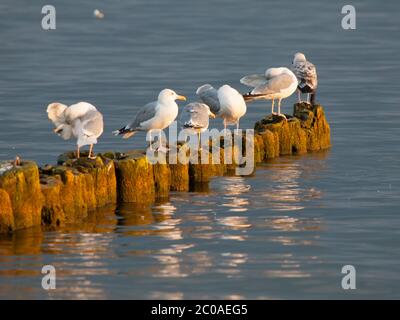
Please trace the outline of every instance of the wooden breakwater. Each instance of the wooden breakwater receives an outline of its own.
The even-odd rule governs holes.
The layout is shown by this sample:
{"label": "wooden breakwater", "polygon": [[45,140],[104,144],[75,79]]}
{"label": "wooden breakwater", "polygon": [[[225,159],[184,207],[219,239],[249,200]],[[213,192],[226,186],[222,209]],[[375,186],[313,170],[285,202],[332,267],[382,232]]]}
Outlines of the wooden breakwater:
{"label": "wooden breakwater", "polygon": [[[173,164],[150,164],[144,151],[134,150],[125,153],[109,152],[101,154],[93,161],[83,157],[75,161],[73,152],[67,152],[59,157],[57,165],[40,167],[32,161],[22,161],[18,167],[11,164],[10,168],[0,173],[0,233],[6,233],[21,229],[39,225],[58,226],[70,223],[78,223],[87,217],[89,212],[117,202],[149,205],[159,198],[167,198],[170,191],[189,191],[194,185],[207,183],[212,177],[223,175],[236,166],[231,164],[212,164],[177,163]],[[293,115],[286,119],[276,116],[268,116],[255,124],[254,147],[254,162],[257,163],[284,155],[301,154],[330,148],[330,128],[325,116],[323,108],[319,105],[295,104]],[[220,157],[223,158],[224,153],[221,145]]]}

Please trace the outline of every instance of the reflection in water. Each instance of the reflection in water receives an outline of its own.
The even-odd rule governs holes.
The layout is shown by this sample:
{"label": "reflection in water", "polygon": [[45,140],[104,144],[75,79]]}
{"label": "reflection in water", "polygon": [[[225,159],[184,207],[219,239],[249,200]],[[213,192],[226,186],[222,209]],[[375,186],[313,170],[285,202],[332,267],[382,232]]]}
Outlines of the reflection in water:
{"label": "reflection in water", "polygon": [[11,235],[0,235],[0,257],[7,256],[18,255],[16,256],[31,255],[37,255],[41,253],[41,247],[43,240],[43,234],[40,227],[36,227],[23,230],[19,230],[15,232]]}
{"label": "reflection in water", "polygon": [[[65,298],[83,299],[94,298],[107,299],[120,290],[131,298],[181,299],[190,297],[181,282],[193,283],[191,279],[198,279],[212,287],[209,278],[218,276],[219,281],[237,281],[251,279],[256,273],[258,278],[272,279],[313,277],[313,273],[307,270],[308,261],[319,262],[318,254],[305,258],[297,253],[298,248],[317,247],[323,223],[322,218],[302,216],[300,210],[319,199],[323,194],[312,183],[321,168],[315,159],[300,161],[289,159],[280,159],[262,166],[254,177],[221,177],[212,181],[210,188],[187,193],[172,193],[169,200],[148,206],[125,204],[110,207],[91,213],[85,221],[76,225],[68,225],[56,230],[36,228],[19,231],[10,236],[2,236],[0,243],[0,277],[4,283],[0,288],[0,297],[7,296],[17,280],[24,276],[27,285],[17,287],[23,292],[22,297]],[[40,269],[45,264],[54,264],[57,270],[57,291],[43,292],[37,285],[41,277]],[[233,290],[214,295],[204,292],[196,297],[203,298],[217,297],[229,299],[246,298],[237,287]],[[137,281],[144,290],[137,290]]]}
{"label": "reflection in water", "polygon": [[269,207],[277,211],[295,211],[304,209],[306,202],[316,199],[321,198],[322,194],[321,191],[312,186],[309,187],[304,184],[304,181],[312,181],[315,175],[320,174],[321,170],[324,170],[325,162],[319,161],[329,156],[329,151],[324,151],[305,156],[309,162],[305,162],[303,158],[294,157],[288,158],[279,158],[271,161],[264,166],[267,176],[265,179],[269,183],[263,186],[262,199],[268,203]]}
{"label": "reflection in water", "polygon": [[141,236],[156,235],[167,239],[174,240],[180,239],[182,231],[177,227],[180,223],[180,219],[173,219],[172,217],[176,208],[170,203],[159,204],[154,206],[155,207],[138,205],[133,203],[119,205],[117,212],[121,217],[118,225],[126,227],[123,230],[124,235],[137,236]]}
{"label": "reflection in water", "polygon": [[320,222],[314,219],[310,220],[311,219],[300,219],[284,216],[283,217],[267,219],[265,221],[262,225],[264,227],[268,227],[276,230],[289,231],[293,232],[295,231],[316,230],[320,230]]}
{"label": "reflection in water", "polygon": [[155,291],[150,294],[149,299],[160,300],[183,300],[184,298],[184,296],[182,292],[165,292]]}
{"label": "reflection in water", "polygon": [[227,207],[229,212],[246,212],[248,209],[249,202],[247,197],[243,196],[250,191],[251,187],[248,183],[247,185],[245,178],[241,177],[226,177],[222,185],[224,193],[223,202],[222,206]]}
{"label": "reflection in water", "polygon": [[235,253],[225,252],[221,254],[221,261],[218,265],[218,267],[217,272],[225,274],[229,277],[234,277],[243,276],[242,273],[240,266],[248,261],[248,254],[246,253]]}
{"label": "reflection in water", "polygon": [[[30,277],[34,281],[26,291],[37,291],[31,298],[38,298],[38,294],[50,299],[58,297],[80,299],[106,299],[104,288],[91,278],[95,276],[109,276],[111,272],[108,267],[109,261],[114,257],[110,245],[114,236],[111,232],[114,228],[115,224],[114,220],[107,218],[111,212],[98,211],[90,214],[87,220],[78,227],[71,225],[61,228],[56,231],[49,231],[44,234],[40,228],[32,228],[16,232],[7,241],[0,241],[0,276],[6,276],[11,285],[17,280],[16,276]],[[41,289],[41,269],[46,264],[51,264],[56,268],[57,284],[57,290],[48,292]],[[6,294],[7,286],[0,286],[0,297]],[[107,259],[103,259],[106,254]]]}

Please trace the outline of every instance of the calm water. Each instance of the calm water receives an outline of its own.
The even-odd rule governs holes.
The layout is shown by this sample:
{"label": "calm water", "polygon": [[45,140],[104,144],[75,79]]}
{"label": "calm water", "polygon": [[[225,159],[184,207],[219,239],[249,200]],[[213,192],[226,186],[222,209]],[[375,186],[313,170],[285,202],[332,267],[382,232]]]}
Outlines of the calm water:
{"label": "calm water", "polygon": [[[180,1],[119,0],[115,1],[52,1],[57,10],[57,31],[41,30],[41,1],[21,1],[1,0],[0,8],[0,160],[12,158],[17,154],[42,163],[53,163],[58,154],[74,146],[53,135],[44,110],[49,102],[60,101],[69,104],[83,100],[92,102],[105,114],[106,130],[96,151],[125,150],[144,146],[143,134],[125,142],[108,133],[122,125],[142,104],[154,99],[161,88],[169,87],[193,99],[196,86],[209,82],[217,86],[226,82],[244,91],[238,80],[245,74],[260,72],[271,66],[289,65],[293,52],[302,51],[317,65],[320,81],[318,100],[324,105],[331,125],[333,145],[331,150],[302,157],[283,158],[261,165],[253,177],[218,177],[202,192],[172,193],[168,201],[148,208],[110,207],[94,214],[84,224],[43,232],[37,228],[19,231],[10,236],[0,238],[0,298],[164,298],[171,299],[194,298],[400,298],[399,264],[400,226],[400,159],[399,59],[400,5],[397,1],[351,1],[357,10],[357,31],[346,31],[341,28],[341,8],[346,2],[307,1],[307,6],[295,1]],[[52,263],[57,269],[57,290],[48,292],[41,289],[41,266]],[[357,290],[349,292],[341,289],[341,267],[346,264],[355,265],[357,272]],[[248,128],[268,111],[266,102],[251,104],[241,126]],[[106,16],[104,20],[95,20],[91,14],[96,7],[102,9]],[[290,112],[294,96],[284,102],[284,111]]]}

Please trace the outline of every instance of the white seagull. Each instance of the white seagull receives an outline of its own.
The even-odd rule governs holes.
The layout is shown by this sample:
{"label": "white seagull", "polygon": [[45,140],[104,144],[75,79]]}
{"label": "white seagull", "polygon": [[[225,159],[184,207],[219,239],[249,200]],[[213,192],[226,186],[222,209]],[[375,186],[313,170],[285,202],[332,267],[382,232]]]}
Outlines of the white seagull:
{"label": "white seagull", "polygon": [[255,88],[243,97],[247,101],[252,101],[261,99],[268,100],[272,100],[272,114],[276,114],[274,111],[274,105],[275,99],[278,99],[278,115],[285,117],[281,112],[281,100],[288,97],[293,94],[296,90],[298,83],[296,76],[292,71],[284,67],[280,67],[276,68],[268,68],[263,76],[258,74],[246,76],[239,80],[243,84],[253,88]]}
{"label": "white seagull", "polygon": [[208,129],[209,123],[209,117],[214,118],[216,117],[210,110],[209,106],[203,103],[195,102],[189,104],[185,106],[182,113],[180,117],[180,122],[182,123],[182,127],[188,132],[192,134],[197,133],[198,137],[198,142],[200,146],[201,151],[201,133]]}
{"label": "white seagull", "polygon": [[77,138],[77,158],[80,158],[80,148],[86,145],[90,145],[89,155],[88,158],[93,159],[95,158],[93,154],[93,145],[97,143],[97,139],[102,135],[104,126],[102,114],[91,104],[86,102],[79,102],[68,107],[60,103],[56,102],[48,105],[47,109],[48,117],[53,123],[55,126],[54,132],[60,136],[65,140],[67,140],[73,137]]}
{"label": "white seagull", "polygon": [[175,100],[182,100],[186,101],[186,97],[179,95],[171,89],[164,89],[159,93],[157,101],[150,102],[141,108],[137,113],[133,121],[122,128],[113,132],[114,136],[123,135],[123,138],[126,139],[132,136],[139,131],[148,131],[151,133],[152,130],[162,130],[168,127],[176,118],[178,114],[178,106]]}
{"label": "white seagull", "polygon": [[200,98],[203,102],[209,106],[212,113],[219,117],[223,118],[224,126],[225,131],[228,124],[236,124],[236,128],[239,129],[239,122],[241,117],[245,115],[247,108],[245,101],[242,95],[235,89],[226,84],[222,86],[217,90],[209,84],[205,84],[197,89],[196,93]]}
{"label": "white seagull", "polygon": [[[307,61],[305,55],[299,52],[294,55],[293,63],[292,61],[293,66],[293,70],[299,81],[298,88],[298,102],[301,103],[301,93],[307,93],[307,103],[315,104],[316,91],[318,84],[317,74],[315,66],[311,62]],[[309,98],[311,93],[311,99]]]}

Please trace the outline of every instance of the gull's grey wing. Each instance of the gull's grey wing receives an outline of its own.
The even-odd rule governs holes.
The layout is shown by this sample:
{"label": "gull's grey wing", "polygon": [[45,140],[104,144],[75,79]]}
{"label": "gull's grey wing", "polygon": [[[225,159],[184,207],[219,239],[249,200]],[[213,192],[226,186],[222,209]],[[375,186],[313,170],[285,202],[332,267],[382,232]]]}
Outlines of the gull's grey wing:
{"label": "gull's grey wing", "polygon": [[318,84],[317,74],[315,66],[311,63],[311,62],[308,61],[304,62],[300,62],[294,65],[294,66],[293,70],[296,76],[299,80],[299,86],[302,87],[308,86],[309,87],[313,90],[315,90]]}
{"label": "gull's grey wing", "polygon": [[136,130],[140,130],[140,124],[145,121],[149,120],[155,116],[156,112],[157,101],[154,101],[147,104],[140,109],[136,115],[133,121],[128,124],[125,128],[126,129]]}
{"label": "gull's grey wing", "polygon": [[91,110],[93,111],[89,111],[83,116],[81,118],[83,133],[88,136],[99,136],[102,134],[104,126],[103,121],[103,117],[102,115],[99,111],[95,110]]}
{"label": "gull's grey wing", "polygon": [[113,134],[117,136],[118,135],[123,135],[124,139],[126,139],[130,137],[135,134],[136,131],[142,130],[142,128],[140,128],[141,123],[147,121],[155,116],[156,112],[157,101],[155,101],[147,104],[141,108],[140,108],[135,117],[134,120],[122,128],[118,130],[113,131]]}
{"label": "gull's grey wing", "polygon": [[205,104],[208,105],[212,113],[217,114],[219,114],[218,113],[220,109],[220,103],[218,97],[218,92],[214,87],[209,84],[206,84],[201,86],[197,89],[196,93]]}
{"label": "gull's grey wing", "polygon": [[207,129],[209,124],[209,108],[206,104],[196,102],[186,105],[184,108],[180,118],[180,123],[183,128],[200,129]]}
{"label": "gull's grey wing", "polygon": [[249,87],[253,87],[253,88],[257,87],[266,83],[267,79],[265,76],[266,75],[258,74],[254,74],[252,75],[248,75],[240,79],[240,83],[241,83]]}
{"label": "gull's grey wing", "polygon": [[262,85],[255,88],[251,93],[252,94],[261,95],[265,95],[277,93],[288,88],[292,85],[293,81],[292,77],[289,75],[284,73],[274,77],[266,83]]}

